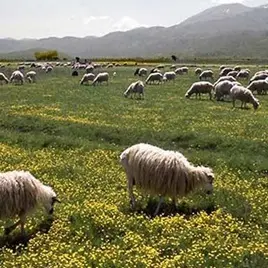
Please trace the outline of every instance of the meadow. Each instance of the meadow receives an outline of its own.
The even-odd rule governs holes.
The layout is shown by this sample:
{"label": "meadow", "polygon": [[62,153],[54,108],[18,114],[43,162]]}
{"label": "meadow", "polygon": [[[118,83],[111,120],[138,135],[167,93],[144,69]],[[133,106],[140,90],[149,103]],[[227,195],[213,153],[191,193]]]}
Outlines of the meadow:
{"label": "meadow", "polygon": [[[245,268],[268,267],[268,96],[258,96],[261,105],[255,113],[250,104],[248,109],[240,109],[240,102],[234,110],[231,102],[210,101],[208,97],[185,99],[184,94],[193,82],[198,80],[191,67],[188,75],[178,76],[176,82],[145,86],[145,100],[124,98],[123,93],[127,86],[137,79],[132,75],[136,67],[118,67],[108,71],[112,74],[116,70],[117,76],[111,78],[109,86],[79,86],[79,77],[71,77],[71,69],[58,67],[51,73],[46,74],[39,71],[37,83],[20,86],[10,85],[0,85],[0,172],[12,170],[28,170],[43,182],[53,187],[62,203],[56,205],[53,220],[47,220],[41,210],[27,220],[27,236],[21,237],[18,230],[9,237],[4,237],[4,226],[7,222],[1,220],[0,239],[0,267],[7,267],[171,267],[230,267]],[[173,208],[168,198],[158,217],[151,217],[159,198],[143,196],[137,191],[138,207],[136,211],[130,210],[125,174],[119,163],[119,155],[126,148],[138,142],[146,142],[166,149],[179,150],[195,165],[204,165],[212,167],[216,176],[213,195],[208,196],[202,193],[195,193],[179,201],[177,209]],[[250,66],[252,72],[265,68]],[[213,68],[218,74],[218,65]]]}

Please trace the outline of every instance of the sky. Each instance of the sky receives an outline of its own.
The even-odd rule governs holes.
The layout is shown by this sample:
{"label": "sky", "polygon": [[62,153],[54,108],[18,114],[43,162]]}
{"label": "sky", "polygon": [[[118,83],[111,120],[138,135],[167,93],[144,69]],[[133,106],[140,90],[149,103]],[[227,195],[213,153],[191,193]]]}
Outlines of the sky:
{"label": "sky", "polygon": [[[22,0],[14,0],[1,2],[0,15],[0,24],[2,27],[0,33],[0,38],[7,38],[7,37],[19,39],[28,38],[36,38],[72,36],[80,37],[91,36],[101,36],[114,31],[126,31],[137,27],[164,26],[171,26],[179,23],[187,18],[200,12],[210,7],[221,4],[235,2],[228,0],[188,0],[184,1],[180,0],[102,0],[97,1],[85,0]],[[255,6],[268,4],[268,0],[237,0],[235,1],[249,6]]]}

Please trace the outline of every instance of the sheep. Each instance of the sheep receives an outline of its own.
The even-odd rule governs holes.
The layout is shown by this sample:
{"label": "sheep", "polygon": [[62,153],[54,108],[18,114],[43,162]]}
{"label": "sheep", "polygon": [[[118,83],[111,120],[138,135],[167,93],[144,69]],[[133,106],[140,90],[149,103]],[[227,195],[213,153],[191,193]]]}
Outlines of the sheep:
{"label": "sheep", "polygon": [[165,74],[164,72],[163,80],[166,81],[171,81],[171,80],[175,81],[176,77],[176,73],[174,72],[166,72]]}
{"label": "sheep", "polygon": [[52,215],[54,211],[54,206],[55,202],[60,202],[52,188],[43,184],[37,179],[29,172],[23,171],[8,171],[10,172],[0,173],[0,200],[1,204],[0,213],[0,219],[7,219],[19,216],[20,220],[13,225],[5,228],[5,234],[9,234],[20,224],[22,235],[25,231],[24,227],[27,215],[34,211],[37,208],[38,204],[41,204],[49,215]]}
{"label": "sheep", "polygon": [[80,81],[80,85],[83,85],[86,81],[88,84],[88,81],[94,81],[95,77],[95,75],[91,73],[87,73],[86,75],[85,73]]}
{"label": "sheep", "polygon": [[21,65],[17,67],[17,70],[22,71],[26,68],[25,67],[24,65]]}
{"label": "sheep", "polygon": [[213,80],[213,76],[214,74],[212,70],[206,70],[202,72],[199,77],[200,80],[206,80],[210,79]]}
{"label": "sheep", "polygon": [[230,76],[236,78],[238,73],[238,71],[232,71],[228,73],[227,76]]}
{"label": "sheep", "polygon": [[232,69],[235,71],[240,72],[241,71],[241,67],[240,66],[236,66]]}
{"label": "sheep", "polygon": [[141,77],[146,76],[148,71],[146,68],[137,68],[134,74],[134,76],[139,75]]}
{"label": "sheep", "polygon": [[252,92],[257,91],[257,94],[267,94],[268,90],[268,81],[267,79],[265,80],[260,80],[254,81],[248,85],[247,89],[248,88]]}
{"label": "sheep", "polygon": [[28,72],[27,72],[25,76],[31,84],[31,82],[36,82],[36,72],[34,71],[30,71]]}
{"label": "sheep", "polygon": [[117,76],[117,72],[113,72],[113,77],[116,77]]}
{"label": "sheep", "polygon": [[253,76],[250,80],[250,83],[254,82],[252,81],[265,80],[267,77],[268,79],[268,73],[262,72],[264,73],[258,73]]}
{"label": "sheep", "polygon": [[233,82],[226,80],[219,82],[215,87],[215,97],[217,101],[223,100],[224,96],[229,96],[231,88],[235,85],[241,85],[241,84],[237,82]]}
{"label": "sheep", "polygon": [[162,73],[151,73],[147,78],[145,82],[147,84],[151,83],[157,81],[159,85],[163,80],[163,76]]}
{"label": "sheep", "polygon": [[21,83],[19,84],[23,85],[24,81],[24,75],[18,70],[17,70],[13,72],[10,78],[10,82],[12,83],[13,81],[17,84]]}
{"label": "sheep", "polygon": [[195,74],[199,76],[202,72],[202,69],[200,68],[196,68],[195,70]]}
{"label": "sheep", "polygon": [[113,68],[113,64],[109,64],[105,67],[108,68]]}
{"label": "sheep", "polygon": [[158,65],[155,67],[158,69],[164,69],[166,67],[162,64]]}
{"label": "sheep", "polygon": [[152,73],[161,73],[161,72],[158,68],[154,68],[149,72]]}
{"label": "sheep", "polygon": [[176,70],[177,69],[177,65],[174,64],[170,66],[170,70]]}
{"label": "sheep", "polygon": [[183,69],[181,68],[177,68],[175,71],[176,74],[179,75],[183,75],[184,73]]}
{"label": "sheep", "polygon": [[127,97],[128,97],[130,94],[132,99],[133,93],[135,96],[137,92],[138,93],[141,99],[143,97],[144,99],[144,86],[143,82],[139,80],[139,81],[131,83],[130,85],[124,93],[124,96]]}
{"label": "sheep", "polygon": [[225,65],[221,65],[219,68],[219,71],[221,71],[227,67]]}
{"label": "sheep", "polygon": [[236,77],[237,78],[243,78],[248,79],[250,75],[250,73],[246,70],[243,70],[239,71],[239,72]]}
{"label": "sheep", "polygon": [[79,75],[77,70],[73,70],[75,71],[72,71],[72,76],[78,76]]}
{"label": "sheep", "polygon": [[7,77],[6,77],[4,73],[0,73],[0,80],[1,84],[3,80],[7,85],[9,82],[9,81]]}
{"label": "sheep", "polygon": [[133,192],[133,187],[134,185],[145,193],[152,195],[159,195],[160,199],[157,207],[154,213],[155,217],[157,215],[164,197],[171,197],[176,206],[176,198],[185,196],[197,189],[202,188],[209,194],[213,192],[213,185],[214,175],[211,168],[201,166],[196,167],[187,160],[181,153],[174,151],[168,151],[149,144],[140,143],[132,146],[123,151],[120,156],[120,162],[125,171],[127,180],[127,187],[132,209],[135,209],[135,198]]}
{"label": "sheep", "polygon": [[188,73],[189,69],[188,67],[181,67],[183,73],[186,74]]}
{"label": "sheep", "polygon": [[95,86],[97,83],[101,84],[103,82],[107,82],[107,86],[108,84],[109,78],[109,74],[106,72],[102,73],[99,73],[95,78],[93,81],[92,85]]}
{"label": "sheep", "polygon": [[94,70],[94,66],[92,65],[88,65],[85,70],[86,70],[86,73],[92,73]]}
{"label": "sheep", "polygon": [[243,86],[236,85],[232,87],[230,91],[230,96],[233,102],[233,109],[235,106],[235,102],[237,99],[241,101],[241,108],[246,108],[246,103],[251,103],[253,106],[255,110],[259,107],[259,100],[255,98],[251,91]]}
{"label": "sheep", "polygon": [[52,66],[47,66],[46,69],[46,73],[52,72],[53,68]]}
{"label": "sheep", "polygon": [[186,92],[185,96],[186,98],[190,98],[192,94],[196,93],[196,99],[198,94],[200,99],[201,97],[201,93],[209,94],[210,100],[212,99],[212,93],[214,89],[214,85],[209,82],[201,81],[202,82],[197,82],[193,83],[189,90]]}
{"label": "sheep", "polygon": [[233,71],[233,69],[229,67],[222,69],[219,76],[227,76],[228,73],[232,71]]}
{"label": "sheep", "polygon": [[224,77],[220,77],[214,84],[214,87],[219,83],[223,81],[237,82],[236,81],[236,79],[232,76],[222,76]]}

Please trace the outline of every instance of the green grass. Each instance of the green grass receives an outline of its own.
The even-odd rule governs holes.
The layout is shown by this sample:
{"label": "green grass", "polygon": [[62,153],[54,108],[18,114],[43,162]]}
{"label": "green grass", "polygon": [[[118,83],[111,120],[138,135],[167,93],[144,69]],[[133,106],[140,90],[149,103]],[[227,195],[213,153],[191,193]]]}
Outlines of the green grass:
{"label": "green grass", "polygon": [[[57,205],[53,224],[46,223],[39,225],[45,219],[41,212],[27,221],[28,237],[21,238],[17,232],[13,237],[7,238],[0,234],[0,261],[1,267],[65,267],[268,267],[268,198],[267,194],[268,144],[268,96],[258,96],[262,106],[254,113],[252,106],[247,110],[232,107],[232,103],[211,101],[205,96],[200,100],[184,98],[185,92],[196,79],[192,68],[189,75],[177,77],[176,82],[158,86],[145,86],[145,100],[125,99],[122,92],[136,79],[133,75],[135,67],[130,68],[117,67],[117,77],[111,79],[110,86],[79,86],[79,78],[71,76],[71,69],[57,68],[51,74],[38,73],[38,82],[34,84],[0,86],[0,169],[4,171],[18,169],[30,170],[38,179],[52,186],[58,194],[63,203]],[[138,191],[138,207],[136,212],[130,211],[124,172],[119,163],[120,152],[130,145],[141,142],[147,142],[167,149],[180,150],[193,164],[211,166],[216,174],[214,195],[194,194],[181,200],[175,212],[168,199],[162,209],[163,217],[150,218],[158,198],[142,197]],[[28,246],[14,249],[20,242]],[[258,68],[251,67],[253,73]]]}

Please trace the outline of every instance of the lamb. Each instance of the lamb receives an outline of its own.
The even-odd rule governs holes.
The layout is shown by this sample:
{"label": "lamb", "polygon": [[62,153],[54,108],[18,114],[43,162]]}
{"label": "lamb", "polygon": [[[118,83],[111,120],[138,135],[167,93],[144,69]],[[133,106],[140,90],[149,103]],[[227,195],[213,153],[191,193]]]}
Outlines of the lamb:
{"label": "lamb", "polygon": [[169,151],[147,144],[141,143],[132,146],[123,151],[120,156],[120,162],[125,171],[127,179],[127,186],[132,208],[133,210],[135,207],[135,198],[133,192],[133,185],[147,194],[160,196],[160,200],[154,214],[157,215],[164,197],[170,197],[176,205],[176,198],[185,196],[197,189],[202,188],[209,194],[213,192],[213,185],[214,175],[211,168],[201,166],[196,167],[189,162],[181,153],[174,151]]}
{"label": "lamb", "polygon": [[202,69],[200,68],[196,68],[195,70],[195,74],[199,76],[202,72]]}
{"label": "lamb", "polygon": [[231,88],[235,85],[241,85],[240,83],[228,81],[229,80],[225,80],[220,82],[215,86],[215,97],[217,101],[223,100],[224,96],[229,96]]}
{"label": "lamb", "polygon": [[13,72],[10,78],[10,82],[12,83],[13,81],[17,84],[21,84],[21,86],[24,82],[24,75],[18,70],[17,70]]}
{"label": "lamb", "polygon": [[36,72],[34,71],[30,71],[28,72],[27,72],[25,77],[27,78],[30,83],[32,82],[36,82]]}
{"label": "lamb", "polygon": [[155,81],[158,82],[159,85],[163,80],[163,76],[162,73],[151,73],[146,80],[145,83],[147,84],[151,83],[150,84],[153,82],[154,83]]}
{"label": "lamb", "polygon": [[94,66],[92,65],[88,65],[85,70],[86,70],[86,73],[92,73],[94,70]]}
{"label": "lamb", "polygon": [[243,70],[239,71],[239,72],[236,77],[237,78],[241,78],[248,79],[250,75],[250,73],[246,70]]}
{"label": "lamb", "polygon": [[200,80],[206,80],[210,79],[213,80],[213,76],[214,74],[212,70],[206,70],[202,72],[199,77]]}
{"label": "lamb", "polygon": [[20,220],[13,225],[5,228],[5,234],[10,234],[19,224],[21,227],[21,233],[24,233],[24,227],[26,220],[27,215],[34,211],[40,203],[43,206],[48,214],[52,215],[54,211],[54,206],[55,202],[60,202],[57,198],[55,193],[52,188],[43,184],[37,179],[29,172],[21,171],[8,171],[10,172],[0,173],[0,203],[1,201],[0,218],[3,219],[7,219],[19,216]]}
{"label": "lamb", "polygon": [[124,96],[127,97],[128,97],[130,94],[132,99],[133,93],[135,96],[137,92],[138,93],[141,99],[143,97],[144,99],[144,86],[143,82],[139,80],[139,81],[131,83],[130,85],[124,93]]}
{"label": "lamb", "polygon": [[185,96],[186,98],[190,98],[192,94],[196,93],[196,99],[198,94],[201,99],[201,93],[209,94],[210,100],[212,99],[212,93],[214,89],[214,85],[209,82],[202,81],[200,82],[195,82],[186,93]]}
{"label": "lamb", "polygon": [[100,84],[104,82],[107,82],[107,86],[108,84],[109,78],[109,74],[106,72],[102,72],[104,73],[99,73],[95,78],[93,81],[92,85],[94,86],[98,83]]}
{"label": "lamb", "polygon": [[233,107],[235,107],[235,102],[236,100],[240,100],[241,102],[241,108],[246,108],[246,103],[251,103],[253,106],[255,110],[259,107],[259,100],[255,98],[251,91],[243,86],[236,85],[232,87],[232,88],[230,91],[230,96],[233,101]]}
{"label": "lamb", "polygon": [[7,77],[6,77],[4,73],[0,73],[0,80],[1,84],[3,80],[7,85],[9,82],[9,81]]}
{"label": "lamb", "polygon": [[176,77],[176,73],[174,72],[166,72],[165,74],[164,72],[163,80],[166,81],[171,81],[171,80],[175,81]]}
{"label": "lamb", "polygon": [[141,77],[146,76],[148,71],[146,68],[137,68],[134,74],[134,76],[139,75]]}
{"label": "lamb", "polygon": [[232,71],[233,71],[233,69],[229,67],[222,69],[219,76],[227,76],[228,73]]}
{"label": "lamb", "polygon": [[86,73],[88,74],[84,74],[84,75],[80,81],[80,85],[82,85],[87,82],[88,84],[88,81],[94,81],[95,77],[95,75],[91,73]]}
{"label": "lamb", "polygon": [[267,94],[268,90],[268,81],[267,79],[265,80],[260,80],[254,81],[251,83],[250,84],[247,88],[252,92],[257,91],[257,94]]}

